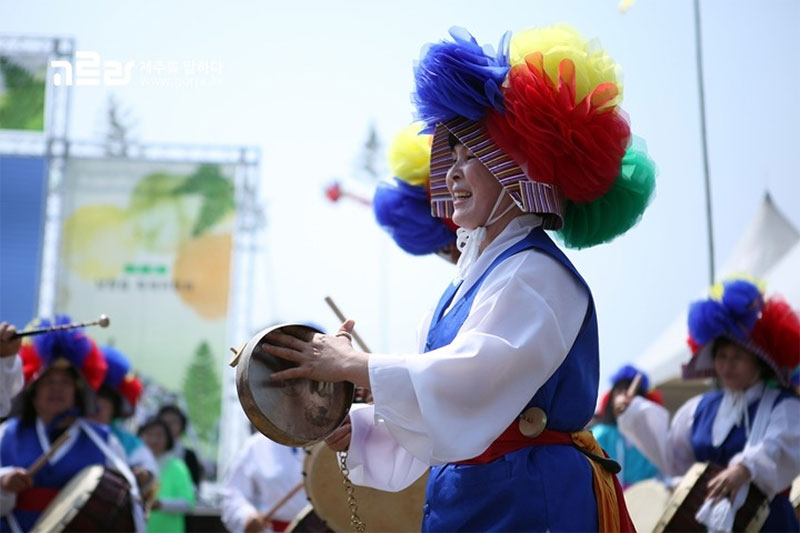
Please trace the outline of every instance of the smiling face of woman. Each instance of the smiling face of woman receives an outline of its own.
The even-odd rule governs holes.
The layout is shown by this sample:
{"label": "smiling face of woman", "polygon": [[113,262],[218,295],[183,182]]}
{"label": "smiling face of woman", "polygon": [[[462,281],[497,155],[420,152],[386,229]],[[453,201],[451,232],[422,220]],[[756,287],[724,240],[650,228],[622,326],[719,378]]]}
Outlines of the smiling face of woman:
{"label": "smiling face of woman", "polygon": [[502,189],[501,185],[478,158],[473,155],[463,144],[455,144],[452,151],[453,157],[453,164],[448,171],[446,177],[447,186],[453,200],[454,210],[452,221],[460,227],[468,229],[474,229],[486,223]]}

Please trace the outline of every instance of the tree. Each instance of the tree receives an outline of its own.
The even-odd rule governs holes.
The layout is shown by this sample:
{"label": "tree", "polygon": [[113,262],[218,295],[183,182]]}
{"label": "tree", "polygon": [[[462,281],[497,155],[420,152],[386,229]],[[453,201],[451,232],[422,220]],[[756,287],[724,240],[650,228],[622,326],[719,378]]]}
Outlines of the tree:
{"label": "tree", "polygon": [[187,369],[183,383],[183,391],[187,404],[189,417],[201,441],[209,448],[216,440],[214,434],[215,428],[221,414],[221,382],[217,372],[214,358],[208,342],[203,341],[198,347],[191,363]]}

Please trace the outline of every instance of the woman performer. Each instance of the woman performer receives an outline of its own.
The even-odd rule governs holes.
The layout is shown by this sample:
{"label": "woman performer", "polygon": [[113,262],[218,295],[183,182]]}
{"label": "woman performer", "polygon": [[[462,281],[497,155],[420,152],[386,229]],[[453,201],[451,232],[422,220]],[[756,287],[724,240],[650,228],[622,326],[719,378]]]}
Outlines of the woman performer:
{"label": "woman performer", "polygon": [[289,522],[303,510],[307,503],[306,494],[302,489],[289,499],[284,506],[278,509],[273,517],[268,517],[264,514],[289,493],[302,479],[302,469],[303,453],[296,448],[289,447],[273,442],[257,432],[249,437],[226,473],[223,485],[221,505],[223,522],[227,529],[233,533],[270,531],[281,532],[288,526]]}
{"label": "woman performer", "polygon": [[[618,426],[666,475],[681,476],[696,462],[708,461],[727,467],[709,482],[707,503],[699,510],[697,519],[715,530],[731,530],[735,513],[742,504],[750,483],[754,483],[770,500],[770,513],[763,527],[763,531],[799,531],[798,521],[788,498],[788,489],[800,470],[800,399],[788,388],[790,371],[800,362],[800,318],[780,296],[773,296],[765,301],[759,286],[747,280],[735,279],[713,287],[711,298],[691,304],[689,312],[689,343],[694,355],[684,369],[684,378],[715,377],[720,385],[719,389],[691,399],[676,412],[670,426],[668,412],[661,406],[640,397],[621,402],[618,408]],[[712,513],[723,518],[718,522],[711,522]],[[710,512],[718,505],[717,513]]]}
{"label": "woman performer", "polygon": [[449,285],[423,329],[420,346],[425,355],[383,355],[358,352],[349,342],[353,321],[346,321],[336,336],[317,335],[310,344],[276,331],[261,349],[299,364],[272,376],[276,379],[309,378],[330,381],[347,380],[372,389],[375,405],[351,411],[352,435],[346,425],[328,438],[334,449],[348,449],[347,463],[354,482],[392,491],[407,487],[431,466],[423,517],[423,531],[598,530],[632,530],[613,467],[585,427],[593,415],[598,389],[598,346],[595,308],[587,283],[543,230],[559,228],[567,246],[584,247],[609,241],[636,223],[650,199],[654,184],[654,167],[643,152],[630,148],[630,128],[617,106],[620,90],[616,66],[603,51],[594,51],[572,28],[561,26],[523,32],[510,41],[505,36],[496,57],[461,28],[451,30],[454,41],[430,45],[416,68],[416,103],[420,117],[434,135],[430,165],[431,211],[437,216],[451,216],[458,227],[459,260],[455,282]]}
{"label": "woman performer", "polygon": [[122,444],[128,464],[134,472],[140,487],[148,487],[158,475],[158,466],[155,458],[147,446],[135,435],[122,427],[122,421],[132,416],[137,403],[143,392],[143,384],[132,372],[130,361],[122,352],[110,346],[100,348],[108,368],[103,381],[97,393],[97,411],[91,418],[95,422],[109,426],[112,433]]}
{"label": "woman performer", "polygon": [[593,434],[600,445],[608,454],[611,458],[619,462],[622,468],[618,476],[624,488],[634,483],[657,476],[659,471],[642,453],[638,448],[624,438],[618,429],[615,411],[615,406],[620,402],[622,397],[627,397],[632,383],[636,375],[641,375],[640,382],[637,388],[633,393],[646,398],[660,405],[663,404],[659,390],[649,390],[649,380],[646,374],[631,365],[624,365],[611,378],[611,389],[602,397],[599,415],[599,422],[591,428]]}
{"label": "woman performer", "polygon": [[[39,335],[25,340],[20,349],[26,383],[26,387],[18,398],[21,414],[10,419],[0,427],[0,515],[0,530],[28,531],[64,485],[85,466],[104,464],[121,472],[132,485],[135,500],[139,500],[134,479],[124,460],[125,454],[119,442],[106,427],[88,421],[83,417],[94,410],[95,389],[101,384],[107,368],[104,358],[93,341],[77,329]],[[64,433],[70,434],[66,441],[37,473],[32,474],[27,471],[37,459],[50,450],[52,444]],[[143,529],[143,517],[139,506],[135,504],[137,525]],[[70,323],[68,317],[56,317],[55,325]],[[39,326],[46,327],[50,325],[48,320],[40,319]]]}

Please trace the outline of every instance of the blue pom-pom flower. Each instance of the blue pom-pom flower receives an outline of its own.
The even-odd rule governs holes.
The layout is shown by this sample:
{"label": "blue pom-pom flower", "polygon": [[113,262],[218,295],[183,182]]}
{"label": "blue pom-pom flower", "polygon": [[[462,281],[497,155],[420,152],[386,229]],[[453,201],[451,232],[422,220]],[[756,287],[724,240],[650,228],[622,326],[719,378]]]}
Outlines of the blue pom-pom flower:
{"label": "blue pom-pom flower", "polygon": [[510,67],[508,56],[510,33],[503,35],[496,55],[490,46],[481,47],[473,36],[465,29],[454,26],[449,32],[455,42],[445,41],[431,45],[425,50],[422,58],[414,69],[416,85],[413,101],[417,107],[417,117],[428,125],[422,133],[432,133],[436,123],[459,117],[477,121],[482,119],[489,106],[502,112],[504,108],[501,88]]}
{"label": "blue pom-pom flower", "polygon": [[724,291],[722,297],[722,305],[729,310],[729,312],[743,335],[748,336],[752,331],[758,319],[764,303],[760,289],[754,284],[745,280],[733,280],[724,283]]}
{"label": "blue pom-pom flower", "polygon": [[[78,329],[69,329],[42,334],[35,337],[33,341],[36,351],[47,366],[53,361],[61,357],[65,358],[79,368],[92,348],[91,341]],[[52,324],[50,320],[44,318],[40,319],[37,327],[45,328],[54,325],[70,324],[70,317],[58,314]]]}
{"label": "blue pom-pom flower", "polygon": [[436,252],[454,241],[456,235],[438,218],[434,218],[431,214],[429,201],[424,187],[414,186],[396,178],[389,182],[382,182],[378,184],[373,200],[373,209],[378,223],[402,249],[411,254],[422,255]]}

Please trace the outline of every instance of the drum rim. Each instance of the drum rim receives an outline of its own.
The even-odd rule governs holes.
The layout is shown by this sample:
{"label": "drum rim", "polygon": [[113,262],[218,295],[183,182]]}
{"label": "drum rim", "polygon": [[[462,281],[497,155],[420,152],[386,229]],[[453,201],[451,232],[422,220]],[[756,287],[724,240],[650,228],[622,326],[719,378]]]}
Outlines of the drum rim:
{"label": "drum rim", "polygon": [[[51,532],[56,533],[62,531],[70,521],[74,519],[89,499],[97,488],[101,480],[106,467],[100,464],[96,464],[86,466],[74,475],[59,491],[56,497],[37,519],[32,528],[30,533],[43,532]],[[61,494],[67,494],[66,489],[75,489],[72,487],[85,478],[93,482],[88,488],[91,489],[76,495],[68,512],[61,516],[56,523],[45,529],[42,522],[50,516],[52,506]],[[79,506],[74,504],[79,502]]]}
{"label": "drum rim", "polygon": [[[264,328],[252,337],[241,351],[241,358],[236,365],[236,384],[237,394],[246,416],[258,431],[274,442],[288,446],[299,447],[307,447],[322,441],[340,425],[348,415],[354,397],[355,387],[352,383],[345,381],[341,382],[345,388],[345,402],[346,406],[336,425],[330,432],[315,439],[305,439],[292,437],[272,423],[259,409],[249,382],[250,361],[252,354],[263,337],[269,333],[287,327],[302,327],[317,333],[324,334],[324,332],[311,325],[295,323],[284,323]],[[266,428],[268,432],[261,429]]]}

